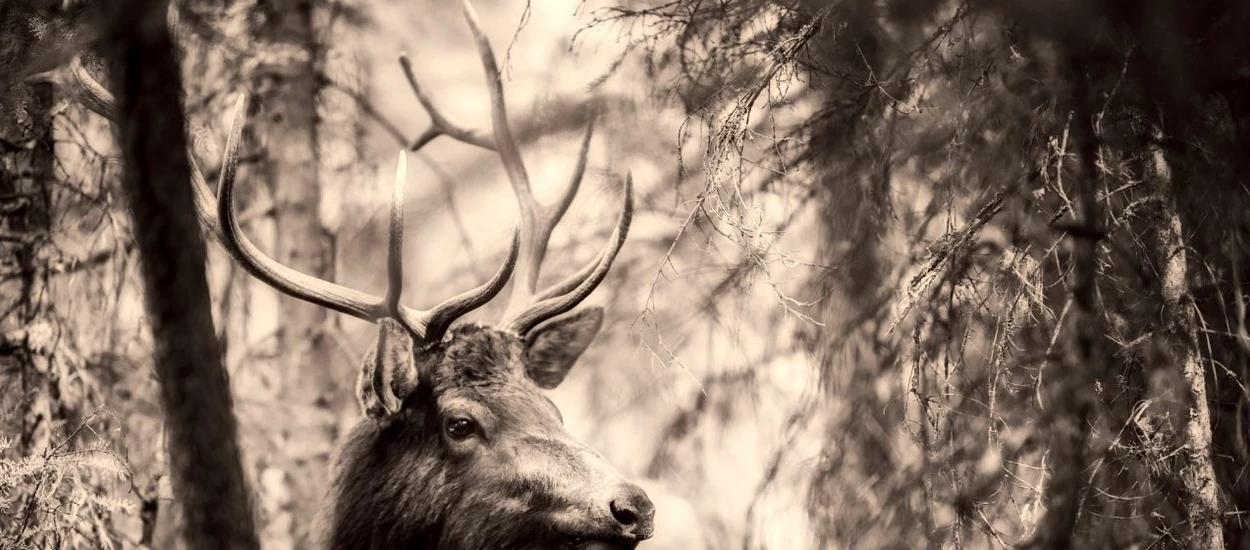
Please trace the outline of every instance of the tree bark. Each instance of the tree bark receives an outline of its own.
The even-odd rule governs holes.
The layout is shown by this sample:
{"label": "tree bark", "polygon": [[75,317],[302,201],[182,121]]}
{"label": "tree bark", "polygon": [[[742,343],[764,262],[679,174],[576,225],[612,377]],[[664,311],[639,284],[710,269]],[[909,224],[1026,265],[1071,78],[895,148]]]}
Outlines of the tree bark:
{"label": "tree bark", "polygon": [[[321,49],[313,26],[314,4],[311,0],[261,0],[256,3],[254,36],[263,59],[251,78],[257,91],[259,115],[254,120],[254,134],[262,142],[259,173],[273,191],[276,232],[273,254],[278,261],[298,271],[324,280],[334,280],[331,241],[318,216],[321,197],[318,157],[318,128],[317,101],[320,89],[317,67]],[[277,339],[282,385],[278,395],[296,421],[282,423],[278,436],[289,498],[271,525],[290,534],[272,532],[265,535],[266,542],[280,546],[308,547],[313,522],[327,489],[328,459],[336,434],[333,410],[335,377],[328,358],[333,356],[325,332],[328,313],[324,308],[283,296],[280,300]]]}
{"label": "tree bark", "polygon": [[1161,148],[1154,144],[1150,150],[1153,169],[1150,176],[1161,205],[1155,232],[1154,259],[1160,275],[1163,331],[1171,364],[1181,369],[1189,393],[1188,414],[1182,421],[1185,426],[1183,434],[1184,448],[1177,454],[1180,464],[1178,476],[1185,493],[1185,505],[1190,526],[1188,548],[1224,549],[1218,485],[1215,475],[1212,457],[1212,427],[1204,365],[1200,352],[1194,299],[1189,286],[1187,247],[1177,205],[1170,167]]}
{"label": "tree bark", "polygon": [[132,216],[144,285],[147,310],[155,347],[154,365],[159,383],[170,457],[171,477],[175,498],[181,502],[185,517],[184,541],[190,549],[236,549],[259,548],[243,473],[228,378],[215,340],[209,292],[204,271],[206,252],[192,201],[190,166],[187,156],[180,70],[166,22],[167,0],[124,0],[117,8],[105,40],[111,64],[124,166],[123,186]]}

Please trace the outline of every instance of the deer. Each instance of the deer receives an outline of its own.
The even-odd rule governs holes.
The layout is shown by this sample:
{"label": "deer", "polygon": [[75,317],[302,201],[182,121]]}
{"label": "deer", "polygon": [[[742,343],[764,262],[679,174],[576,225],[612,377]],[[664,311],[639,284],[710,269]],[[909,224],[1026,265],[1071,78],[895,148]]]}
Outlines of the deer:
{"label": "deer", "polygon": [[[215,197],[190,153],[197,213],[206,234],[216,240],[245,272],[285,295],[376,324],[376,340],[361,361],[355,391],[363,415],[334,454],[331,485],[320,521],[325,548],[464,550],[564,548],[592,550],[631,549],[654,535],[655,507],[644,490],[624,478],[602,455],[568,435],[559,410],[543,392],[558,386],[601,329],[605,312],[598,306],[576,309],[605,278],[626,239],[633,212],[632,176],[623,178],[622,207],[605,246],[592,261],[557,283],[539,290],[537,283],[550,236],[571,205],[585,171],[595,118],[590,117],[569,182],[555,202],[545,205],[536,198],[507,118],[501,75],[488,39],[469,0],[459,2],[486,74],[490,98],[492,133],[463,128],[441,114],[420,85],[406,55],[399,59],[413,91],[431,118],[431,127],[407,149],[414,153],[441,135],[497,152],[520,207],[520,220],[504,260],[488,280],[425,311],[402,305],[403,268],[402,245],[406,152],[398,157],[389,213],[385,295],[376,296],[298,272],[265,255],[243,232],[233,201],[247,99],[241,94],[234,105]],[[69,67],[79,100],[90,110],[111,119],[113,98],[75,58]],[[455,322],[495,298],[516,273],[517,279],[502,318],[497,324]]]}

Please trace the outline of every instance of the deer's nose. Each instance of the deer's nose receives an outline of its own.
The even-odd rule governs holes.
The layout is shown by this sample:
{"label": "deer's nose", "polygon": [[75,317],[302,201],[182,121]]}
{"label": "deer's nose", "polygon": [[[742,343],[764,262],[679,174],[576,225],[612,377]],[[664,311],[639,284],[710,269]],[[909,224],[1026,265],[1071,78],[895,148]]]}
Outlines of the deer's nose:
{"label": "deer's nose", "polygon": [[645,492],[638,486],[631,484],[624,484],[610,502],[609,506],[612,516],[616,521],[624,534],[634,536],[640,541],[651,537],[654,531],[654,518],[655,510],[653,504]]}

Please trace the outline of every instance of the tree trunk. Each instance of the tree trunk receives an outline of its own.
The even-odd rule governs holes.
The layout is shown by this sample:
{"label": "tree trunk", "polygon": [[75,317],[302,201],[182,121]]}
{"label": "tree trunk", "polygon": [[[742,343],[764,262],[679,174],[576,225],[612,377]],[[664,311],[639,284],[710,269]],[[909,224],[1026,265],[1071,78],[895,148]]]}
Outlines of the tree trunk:
{"label": "tree trunk", "polygon": [[[261,0],[256,4],[254,35],[259,53],[265,58],[251,78],[258,95],[259,116],[254,119],[254,133],[261,142],[261,165],[257,173],[269,184],[275,204],[276,237],[272,254],[278,261],[298,271],[324,280],[334,280],[330,241],[318,215],[322,195],[319,181],[317,100],[321,86],[317,74],[320,47],[313,28],[314,4],[309,0]],[[302,547],[310,546],[310,530],[327,488],[329,454],[335,437],[333,375],[329,359],[332,355],[324,331],[328,313],[324,308],[282,296],[278,313],[277,347],[281,374],[280,396],[283,409],[291,413],[291,421],[281,423],[279,438],[286,493],[284,509],[277,510],[265,539],[272,545]]]}
{"label": "tree trunk", "polygon": [[1155,264],[1159,270],[1163,304],[1162,319],[1170,362],[1181,369],[1189,392],[1188,413],[1183,434],[1184,448],[1177,454],[1180,464],[1178,476],[1185,493],[1185,504],[1190,527],[1188,548],[1223,549],[1224,545],[1217,484],[1212,458],[1212,429],[1205,372],[1200,352],[1194,299],[1189,287],[1187,246],[1185,242],[1169,165],[1161,148],[1152,145],[1151,154],[1154,166],[1150,176],[1162,205],[1155,229]]}
{"label": "tree trunk", "polygon": [[147,310],[155,347],[154,366],[159,383],[169,451],[174,497],[181,502],[185,520],[184,540],[189,548],[216,549],[259,548],[243,474],[228,379],[215,341],[210,298],[204,271],[206,252],[192,200],[190,167],[186,152],[181,77],[173,43],[166,25],[167,6],[166,0],[127,0],[117,7],[104,44],[109,50],[124,166],[123,186],[132,216],[144,285]]}

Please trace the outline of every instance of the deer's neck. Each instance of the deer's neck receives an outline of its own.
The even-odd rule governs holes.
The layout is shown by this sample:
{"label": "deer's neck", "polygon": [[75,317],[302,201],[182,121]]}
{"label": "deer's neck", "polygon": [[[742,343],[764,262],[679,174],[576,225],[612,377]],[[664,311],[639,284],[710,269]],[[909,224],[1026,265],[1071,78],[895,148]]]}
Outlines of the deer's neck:
{"label": "deer's neck", "polygon": [[338,452],[333,472],[334,480],[325,516],[325,546],[332,550],[364,548],[397,549],[453,550],[440,542],[443,521],[439,514],[447,507],[437,502],[443,492],[436,485],[439,477],[433,467],[438,463],[431,456],[437,450],[415,426],[422,426],[421,422],[394,423],[382,426],[370,419],[364,419],[356,426]]}

